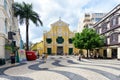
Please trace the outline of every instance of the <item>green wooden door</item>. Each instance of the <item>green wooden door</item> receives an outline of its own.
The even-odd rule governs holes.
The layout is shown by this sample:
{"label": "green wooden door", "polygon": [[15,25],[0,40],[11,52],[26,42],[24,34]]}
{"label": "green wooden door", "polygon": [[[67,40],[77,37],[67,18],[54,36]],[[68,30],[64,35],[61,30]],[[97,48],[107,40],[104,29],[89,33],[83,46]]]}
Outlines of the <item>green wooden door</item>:
{"label": "green wooden door", "polygon": [[73,48],[69,48],[69,55],[72,55],[73,51]]}
{"label": "green wooden door", "polygon": [[51,48],[47,48],[47,54],[50,55],[51,53]]}

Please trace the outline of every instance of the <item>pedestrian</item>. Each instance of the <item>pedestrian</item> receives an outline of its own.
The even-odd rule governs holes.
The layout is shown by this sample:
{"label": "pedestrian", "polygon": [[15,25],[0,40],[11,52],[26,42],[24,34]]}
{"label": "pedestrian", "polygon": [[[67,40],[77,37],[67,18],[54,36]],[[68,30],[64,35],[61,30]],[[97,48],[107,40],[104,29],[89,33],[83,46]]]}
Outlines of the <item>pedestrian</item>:
{"label": "pedestrian", "polygon": [[80,53],[79,55],[79,60],[80,62],[82,57]]}
{"label": "pedestrian", "polygon": [[99,58],[99,53],[97,51],[96,56],[96,58]]}
{"label": "pedestrian", "polygon": [[46,54],[45,58],[46,57],[47,60],[48,54]]}
{"label": "pedestrian", "polygon": [[39,60],[40,56],[39,53],[37,53],[37,57]]}
{"label": "pedestrian", "polygon": [[11,61],[11,65],[15,65],[15,54],[13,53],[11,53],[10,57]]}
{"label": "pedestrian", "polygon": [[93,58],[93,53],[91,51],[90,56],[90,58]]}
{"label": "pedestrian", "polygon": [[45,59],[45,54],[43,52],[42,56],[42,60],[44,63]]}
{"label": "pedestrian", "polygon": [[45,54],[45,63],[47,60],[48,54]]}

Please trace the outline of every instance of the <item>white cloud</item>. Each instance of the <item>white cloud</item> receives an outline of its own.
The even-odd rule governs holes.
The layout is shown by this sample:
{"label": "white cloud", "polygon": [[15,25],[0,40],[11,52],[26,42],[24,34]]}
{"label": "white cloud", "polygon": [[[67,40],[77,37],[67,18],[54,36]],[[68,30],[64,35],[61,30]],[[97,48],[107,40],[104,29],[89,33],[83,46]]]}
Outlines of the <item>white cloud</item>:
{"label": "white cloud", "polygon": [[40,38],[36,38],[30,41],[33,43],[39,42],[43,41],[43,38],[41,36]]}
{"label": "white cloud", "polygon": [[[28,39],[34,43],[37,41],[38,41],[42,38],[43,30],[47,30],[47,32],[50,28],[50,24],[51,24],[57,20],[58,20],[60,16],[63,20],[64,21],[68,23],[69,25],[70,23],[70,30],[77,30],[78,22],[81,21],[84,15],[84,13],[89,12],[107,12],[111,10],[116,5],[120,2],[120,0],[108,0],[110,1],[106,0],[63,0],[65,1],[61,0],[41,0],[43,1],[39,0],[16,0],[14,1],[21,2],[23,1],[27,3],[32,3],[33,5],[34,10],[41,16],[41,20],[42,20],[44,25],[43,28],[39,27],[40,28],[36,28],[34,24],[30,23],[29,38],[31,39]],[[20,27],[23,40],[25,41],[25,26],[21,26],[23,27]]]}

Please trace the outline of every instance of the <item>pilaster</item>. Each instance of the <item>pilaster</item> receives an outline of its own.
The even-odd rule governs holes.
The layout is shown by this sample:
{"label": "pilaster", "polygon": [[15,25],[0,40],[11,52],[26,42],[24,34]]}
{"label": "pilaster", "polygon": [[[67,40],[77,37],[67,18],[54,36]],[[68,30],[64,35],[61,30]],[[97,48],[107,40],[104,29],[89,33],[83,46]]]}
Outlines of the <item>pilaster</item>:
{"label": "pilaster", "polygon": [[5,58],[5,41],[4,37],[0,35],[0,58]]}
{"label": "pilaster", "polygon": [[112,58],[112,52],[111,48],[107,48],[107,58]]}
{"label": "pilaster", "polygon": [[117,59],[120,60],[120,47],[118,47],[117,50]]}

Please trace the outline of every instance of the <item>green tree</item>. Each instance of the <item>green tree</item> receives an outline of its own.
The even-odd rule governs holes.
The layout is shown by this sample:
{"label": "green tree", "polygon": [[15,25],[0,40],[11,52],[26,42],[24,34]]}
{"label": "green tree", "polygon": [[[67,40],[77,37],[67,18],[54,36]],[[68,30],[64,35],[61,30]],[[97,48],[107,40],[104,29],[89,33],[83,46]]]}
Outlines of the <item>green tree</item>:
{"label": "green tree", "polygon": [[74,38],[73,36],[73,43],[76,48],[81,49],[86,49],[87,51],[87,58],[88,56],[88,51],[93,49],[96,48],[102,47],[104,44],[104,37],[99,35],[99,34],[96,33],[96,31],[90,28],[85,28],[81,33],[76,33]]}
{"label": "green tree", "polygon": [[21,5],[21,3],[17,3],[17,2],[13,4],[14,14],[14,16],[19,18],[19,20],[20,24],[21,24],[25,23],[26,25],[26,49],[28,52],[29,48],[29,30],[28,32],[29,28],[29,23],[30,19],[36,26],[39,26],[39,22],[41,26],[43,25],[42,21],[40,19],[39,15],[34,11],[33,10],[32,4],[26,4],[24,1]]}

